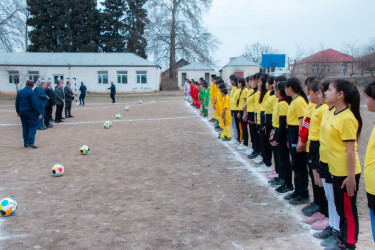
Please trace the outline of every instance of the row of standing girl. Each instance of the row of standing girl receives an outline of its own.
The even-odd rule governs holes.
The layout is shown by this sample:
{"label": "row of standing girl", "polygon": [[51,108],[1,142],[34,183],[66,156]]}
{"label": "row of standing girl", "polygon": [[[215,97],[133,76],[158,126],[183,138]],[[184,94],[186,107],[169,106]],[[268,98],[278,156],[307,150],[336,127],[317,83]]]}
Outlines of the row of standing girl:
{"label": "row of standing girl", "polygon": [[[316,77],[310,77],[305,80],[305,90],[297,78],[273,77],[263,73],[258,73],[245,79],[230,75],[232,87],[230,97],[222,79],[214,77],[210,92],[215,117],[210,121],[216,122],[216,129],[221,132],[218,137],[225,141],[231,141],[231,145],[241,150],[247,149],[248,158],[259,164],[257,168],[262,172],[266,172],[271,185],[275,187],[278,194],[287,194],[283,197],[293,205],[309,203],[308,179],[310,175],[312,187],[313,201],[301,210],[307,216],[306,223],[312,224],[313,229],[324,230],[313,234],[315,238],[323,239],[322,245],[328,249],[353,249],[358,239],[358,214],[356,206],[356,198],[361,170],[357,150],[357,143],[362,127],[362,120],[360,114],[360,96],[357,87],[347,80],[322,81]],[[375,132],[373,132],[368,147],[365,163],[365,175],[372,225],[375,225],[374,213],[375,175],[375,153]],[[371,83],[365,90],[369,102],[375,107],[375,83]],[[231,140],[229,128],[231,124],[235,140]],[[275,171],[271,171],[272,157],[275,164]]]}

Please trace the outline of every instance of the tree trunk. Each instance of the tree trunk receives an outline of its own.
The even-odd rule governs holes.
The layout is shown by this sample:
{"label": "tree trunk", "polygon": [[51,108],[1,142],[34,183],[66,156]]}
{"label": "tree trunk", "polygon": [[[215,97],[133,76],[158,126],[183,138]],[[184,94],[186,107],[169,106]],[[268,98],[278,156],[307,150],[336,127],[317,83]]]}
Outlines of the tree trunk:
{"label": "tree trunk", "polygon": [[176,65],[176,16],[177,8],[179,3],[178,0],[173,0],[172,17],[171,27],[170,38],[170,73],[169,78],[175,80],[176,80],[176,74],[177,70]]}

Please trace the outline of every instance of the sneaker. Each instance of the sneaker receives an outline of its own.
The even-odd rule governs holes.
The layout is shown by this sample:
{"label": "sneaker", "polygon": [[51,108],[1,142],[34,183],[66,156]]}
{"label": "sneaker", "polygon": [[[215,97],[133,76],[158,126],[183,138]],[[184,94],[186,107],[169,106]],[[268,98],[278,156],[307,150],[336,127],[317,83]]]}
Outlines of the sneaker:
{"label": "sneaker", "polygon": [[247,155],[251,155],[253,152],[253,148],[249,148],[246,152],[245,150],[245,154]]}
{"label": "sneaker", "polygon": [[315,202],[312,202],[302,208],[301,210],[302,212],[306,210],[307,209],[309,209],[317,204],[313,203]]}
{"label": "sneaker", "polygon": [[299,195],[295,192],[294,192],[290,194],[289,194],[284,197],[285,200],[292,200],[298,196]]}
{"label": "sneaker", "polygon": [[288,187],[284,184],[285,185],[282,185],[275,190],[277,194],[281,195],[282,194],[286,194],[293,191],[294,190],[293,187]]}
{"label": "sneaker", "polygon": [[267,174],[266,178],[267,176],[267,179],[273,180],[272,179],[278,178],[279,175],[276,173],[270,173],[272,174]]}
{"label": "sneaker", "polygon": [[271,184],[278,180],[278,177],[277,177],[275,178],[274,178],[268,181],[269,184]]}
{"label": "sneaker", "polygon": [[208,121],[210,122],[214,122],[214,120],[216,119],[212,118]]}
{"label": "sneaker", "polygon": [[[269,177],[267,176],[272,175],[276,173],[276,171],[274,170],[273,171],[269,171],[271,172],[265,176]],[[274,178],[269,178],[272,179]]]}
{"label": "sneaker", "polygon": [[241,144],[236,140],[234,140],[234,142],[231,146],[234,148],[236,148]]}
{"label": "sneaker", "polygon": [[348,247],[344,244],[340,244],[342,243],[339,244],[331,247],[325,248],[323,249],[326,250],[340,250],[342,249],[347,250],[352,249],[356,249],[356,248],[355,244],[353,247]]}
{"label": "sneaker", "polygon": [[284,184],[284,180],[279,178],[270,185],[273,187],[278,187]]}
{"label": "sneaker", "polygon": [[224,136],[224,138],[222,138],[222,141],[231,141],[231,138]]}
{"label": "sneaker", "polygon": [[260,155],[257,156],[257,157],[253,159],[254,163],[258,163],[258,164],[262,162],[263,160],[262,156]]}
{"label": "sneaker", "polygon": [[259,167],[257,169],[258,172],[267,173],[271,170],[271,167],[267,166],[264,164]]}
{"label": "sneaker", "polygon": [[320,244],[323,247],[332,247],[336,246],[336,245],[341,243],[338,238],[340,234],[340,232],[334,229],[333,228],[332,235],[323,240]]}
{"label": "sneaker", "polygon": [[316,212],[315,214],[310,217],[306,219],[305,220],[306,223],[308,224],[312,224],[325,218],[325,216],[319,212]]}
{"label": "sneaker", "polygon": [[243,150],[247,149],[247,146],[246,146],[242,144],[241,144],[236,148],[239,150]]}
{"label": "sneaker", "polygon": [[333,234],[333,228],[329,226],[326,229],[321,232],[316,232],[313,234],[313,238],[314,237],[318,239],[325,239],[329,237]]}
{"label": "sneaker", "polygon": [[312,224],[312,229],[319,230],[325,230],[329,225],[329,218],[325,217],[323,219],[316,222]]}
{"label": "sneaker", "polygon": [[253,152],[252,154],[247,156],[249,159],[253,159],[257,157],[259,154],[260,153]]}
{"label": "sneaker", "polygon": [[312,206],[304,210],[302,210],[302,212],[305,216],[309,217],[313,215],[314,214],[319,211],[319,206],[314,203]]}
{"label": "sneaker", "polygon": [[309,203],[310,201],[309,197],[307,196],[298,195],[298,196],[293,199],[289,201],[289,204],[294,205],[300,205]]}

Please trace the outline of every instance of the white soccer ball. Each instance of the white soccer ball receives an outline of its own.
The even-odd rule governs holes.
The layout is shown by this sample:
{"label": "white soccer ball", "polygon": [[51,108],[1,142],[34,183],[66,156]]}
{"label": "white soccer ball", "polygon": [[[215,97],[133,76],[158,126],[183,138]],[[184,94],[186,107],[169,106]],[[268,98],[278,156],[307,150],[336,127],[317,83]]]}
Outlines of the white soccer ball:
{"label": "white soccer ball", "polygon": [[120,119],[121,118],[121,114],[116,114],[116,119]]}
{"label": "white soccer ball", "polygon": [[80,148],[80,153],[83,155],[87,155],[89,151],[89,147],[86,145],[82,145]]}
{"label": "white soccer ball", "polygon": [[139,100],[139,104],[142,104],[143,103],[142,100]]}
{"label": "white soccer ball", "polygon": [[125,110],[128,111],[130,110],[130,107],[129,106],[125,106]]}
{"label": "white soccer ball", "polygon": [[5,198],[1,200],[0,205],[0,212],[1,216],[10,216],[14,214],[16,212],[17,208],[17,203],[15,199],[11,198]]}
{"label": "white soccer ball", "polygon": [[104,124],[104,128],[108,129],[109,128],[111,127],[111,122],[110,121],[106,121]]}
{"label": "white soccer ball", "polygon": [[54,166],[53,164],[52,170],[52,174],[56,177],[58,177],[64,174],[64,166],[61,164],[55,164]]}

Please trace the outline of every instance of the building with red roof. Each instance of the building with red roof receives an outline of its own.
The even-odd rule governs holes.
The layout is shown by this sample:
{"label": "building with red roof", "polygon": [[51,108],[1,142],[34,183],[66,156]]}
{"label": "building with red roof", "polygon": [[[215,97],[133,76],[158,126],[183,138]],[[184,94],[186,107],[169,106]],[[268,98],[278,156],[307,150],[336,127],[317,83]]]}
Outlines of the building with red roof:
{"label": "building with red roof", "polygon": [[299,61],[292,65],[292,75],[302,78],[313,75],[318,76],[322,78],[328,78],[362,76],[362,69],[361,64],[359,59],[332,49],[327,49],[314,54]]}

